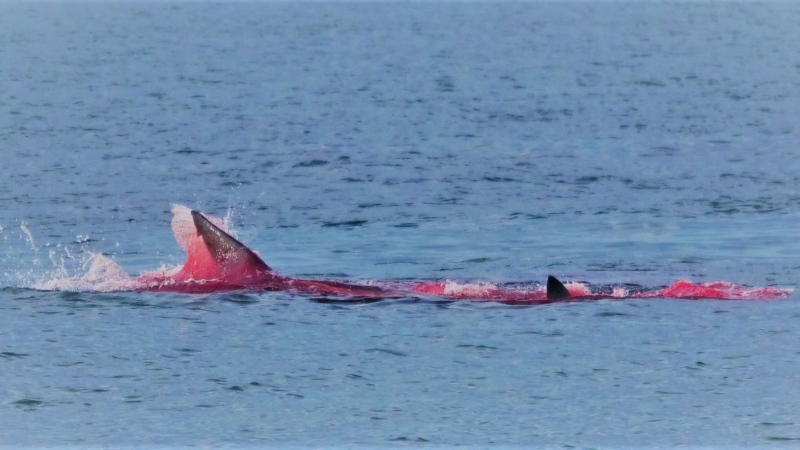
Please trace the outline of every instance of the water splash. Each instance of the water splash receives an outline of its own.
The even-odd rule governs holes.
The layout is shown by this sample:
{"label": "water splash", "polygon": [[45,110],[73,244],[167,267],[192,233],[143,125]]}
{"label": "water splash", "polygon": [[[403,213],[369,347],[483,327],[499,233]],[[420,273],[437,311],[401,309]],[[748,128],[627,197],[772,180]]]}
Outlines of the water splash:
{"label": "water splash", "polygon": [[38,249],[35,244],[34,240],[33,235],[26,225],[26,224],[27,223],[23,222],[20,224],[20,228],[26,237],[27,242],[34,251],[34,252],[38,254]]}
{"label": "water splash", "polygon": [[140,285],[137,281],[125,272],[119,264],[99,253],[86,252],[90,257],[88,261],[89,268],[82,276],[72,277],[66,276],[66,272],[56,274],[50,279],[35,286],[36,289],[81,292],[109,292],[139,289]]}

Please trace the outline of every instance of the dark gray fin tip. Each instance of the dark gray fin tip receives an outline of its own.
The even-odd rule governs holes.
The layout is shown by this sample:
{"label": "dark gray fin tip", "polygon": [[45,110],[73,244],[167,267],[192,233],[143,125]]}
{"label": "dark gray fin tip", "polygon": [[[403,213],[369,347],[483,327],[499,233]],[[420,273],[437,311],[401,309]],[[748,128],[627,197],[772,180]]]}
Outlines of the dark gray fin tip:
{"label": "dark gray fin tip", "polygon": [[198,211],[191,210],[191,213],[195,227],[198,233],[203,239],[212,254],[219,262],[223,262],[227,259],[232,258],[238,259],[245,258],[251,265],[260,270],[271,271],[268,265],[256,254],[246,246],[211,222]]}
{"label": "dark gray fin tip", "polygon": [[547,295],[547,299],[564,299],[572,297],[568,290],[559,280],[552,276],[548,276],[546,289]]}

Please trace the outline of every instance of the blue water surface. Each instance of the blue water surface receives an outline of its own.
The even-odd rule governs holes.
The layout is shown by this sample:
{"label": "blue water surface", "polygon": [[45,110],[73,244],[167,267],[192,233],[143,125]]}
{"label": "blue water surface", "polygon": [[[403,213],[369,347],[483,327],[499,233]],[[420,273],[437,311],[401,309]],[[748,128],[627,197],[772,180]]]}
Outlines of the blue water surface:
{"label": "blue water surface", "polygon": [[799,440],[797,296],[775,301],[610,300],[529,307],[423,298],[361,304],[321,302],[288,293],[175,294],[40,291],[46,280],[82,274],[92,251],[109,256],[132,274],[183,261],[168,224],[172,202],[233,219],[239,237],[285,275],[348,280],[431,280],[541,283],[548,275],[600,284],[634,283],[655,288],[681,278],[798,288],[800,203],[797,144],[800,140],[800,5],[785,3],[532,2],[528,3],[380,3],[0,2],[0,277],[0,446],[143,446],[417,446],[734,447],[792,446]]}

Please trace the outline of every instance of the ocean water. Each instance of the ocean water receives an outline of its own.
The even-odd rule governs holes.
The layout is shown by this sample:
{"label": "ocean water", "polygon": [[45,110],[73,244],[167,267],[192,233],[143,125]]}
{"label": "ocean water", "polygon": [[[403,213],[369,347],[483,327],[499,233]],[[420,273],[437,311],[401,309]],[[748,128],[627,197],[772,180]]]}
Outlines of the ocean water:
{"label": "ocean water", "polygon": [[795,446],[800,438],[798,295],[775,301],[609,300],[533,306],[413,298],[364,304],[325,302],[286,293],[179,294],[66,292],[41,290],[47,281],[83,273],[93,252],[109,256],[131,274],[183,262],[169,227],[171,203],[230,218],[239,237],[286,275],[357,281],[428,279],[501,283],[542,282],[550,273],[566,280],[660,286],[681,278],[797,289],[800,264],[800,128],[800,6],[792,3],[553,2],[520,3],[246,3],[138,2],[0,3],[0,374],[0,446],[71,447],[168,446],[471,447],[730,447]]}

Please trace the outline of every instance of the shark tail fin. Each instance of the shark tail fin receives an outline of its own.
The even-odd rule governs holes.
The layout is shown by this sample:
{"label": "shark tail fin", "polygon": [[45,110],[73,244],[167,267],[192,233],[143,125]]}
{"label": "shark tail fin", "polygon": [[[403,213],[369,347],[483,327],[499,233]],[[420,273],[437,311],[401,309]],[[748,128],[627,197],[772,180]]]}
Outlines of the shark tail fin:
{"label": "shark tail fin", "polygon": [[548,276],[546,289],[546,293],[547,299],[564,299],[569,298],[572,296],[568,289],[562,284],[559,280],[552,276]]}
{"label": "shark tail fin", "polygon": [[247,277],[259,273],[270,272],[271,268],[254,252],[209,220],[202,214],[192,209],[191,216],[197,233],[202,239],[208,252],[215,263],[221,276]]}

